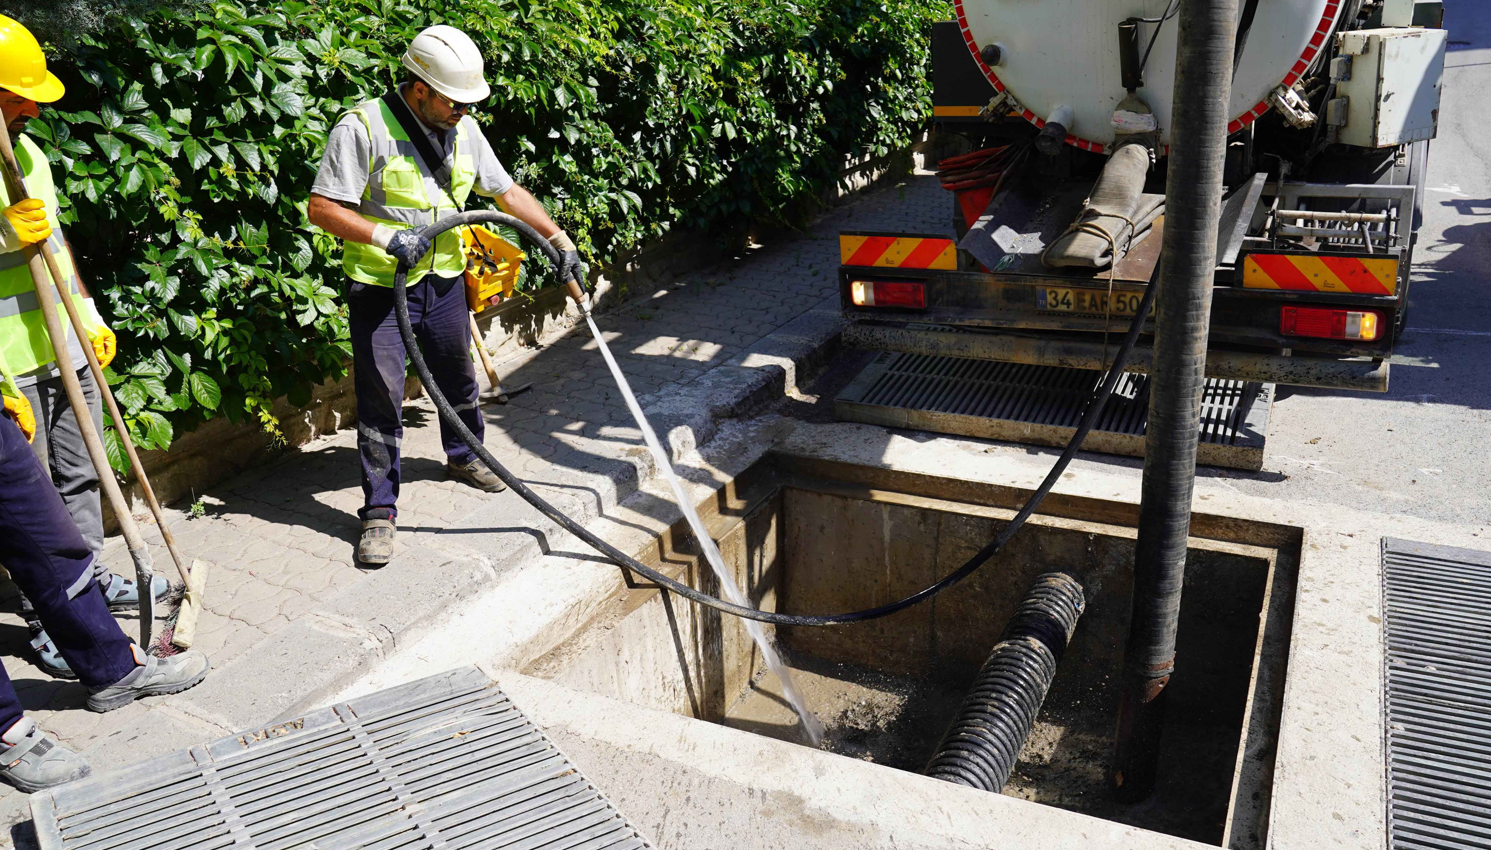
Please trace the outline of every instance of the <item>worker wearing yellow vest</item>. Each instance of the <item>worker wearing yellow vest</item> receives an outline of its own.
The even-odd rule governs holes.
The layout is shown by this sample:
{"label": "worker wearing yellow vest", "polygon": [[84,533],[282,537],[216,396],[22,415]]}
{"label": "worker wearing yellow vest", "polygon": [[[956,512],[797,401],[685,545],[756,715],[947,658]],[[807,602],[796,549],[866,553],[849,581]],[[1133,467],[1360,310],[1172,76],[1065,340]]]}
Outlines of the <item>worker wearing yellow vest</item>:
{"label": "worker wearing yellow vest", "polygon": [[[50,671],[80,679],[89,690],[88,709],[101,712],[120,708],[141,697],[179,692],[204,680],[209,666],[205,655],[195,649],[166,659],[149,656],[127,638],[109,611],[123,580],[103,569],[97,556],[102,540],[96,477],[82,446],[77,423],[56,382],[55,354],[38,312],[37,297],[23,249],[49,241],[72,292],[88,316],[90,341],[101,360],[113,356],[113,337],[95,311],[82,304],[86,296],[56,225],[57,200],[46,158],[34,143],[18,134],[37,112],[37,102],[52,102],[63,96],[62,82],[48,70],[37,40],[17,22],[0,14],[0,116],[14,139],[18,162],[32,199],[13,203],[0,180],[0,369],[4,374],[4,417],[0,417],[0,559],[25,597],[26,616],[56,659]],[[25,713],[7,674],[0,667],[0,780],[29,793],[89,775],[87,761],[42,732]],[[98,394],[85,367],[78,376],[88,389],[97,425]],[[75,363],[84,362],[77,340],[69,340]]]}
{"label": "worker wearing yellow vest", "polygon": [[[394,318],[392,284],[399,258],[412,267],[406,278],[410,321],[438,386],[479,440],[484,434],[484,421],[477,408],[479,386],[469,354],[470,334],[464,288],[458,285],[466,265],[457,231],[443,232],[432,244],[415,230],[460,212],[471,192],[493,198],[501,209],[530,225],[561,253],[564,273],[583,284],[585,271],[573,241],[553,222],[541,204],[508,175],[468,110],[489,95],[480,51],[468,36],[452,27],[437,24],[416,35],[402,60],[408,76],[393,94],[358,105],[332,128],[307,209],[311,223],[344,240],[343,271],[350,280],[347,292],[357,403],[359,448],[365,504],[359,512],[363,525],[357,556],[365,564],[384,564],[391,556],[400,479],[401,410],[405,384],[406,352]],[[491,493],[505,488],[501,481],[477,459],[456,433],[442,421],[440,427],[449,476]]]}
{"label": "worker wearing yellow vest", "polygon": [[[77,274],[71,252],[57,225],[58,199],[47,157],[31,139],[21,133],[30,119],[38,115],[37,103],[56,101],[63,93],[62,84],[25,84],[32,79],[56,80],[49,72],[37,41],[20,23],[0,15],[0,111],[10,133],[30,198],[13,204],[4,181],[0,181],[0,327],[0,391],[6,412],[20,425],[92,551],[95,577],[112,609],[133,609],[138,603],[136,582],[111,573],[100,556],[104,540],[99,480],[63,388],[51,341],[47,334],[23,248],[45,241],[51,246],[88,330],[89,342],[103,365],[115,355],[115,335],[105,324]],[[29,623],[40,667],[57,677],[76,677],[35,615],[29,601],[23,597],[22,610]],[[103,432],[100,395],[70,324],[64,321],[68,348],[97,430]],[[170,586],[164,577],[156,577],[156,598],[163,598]]]}

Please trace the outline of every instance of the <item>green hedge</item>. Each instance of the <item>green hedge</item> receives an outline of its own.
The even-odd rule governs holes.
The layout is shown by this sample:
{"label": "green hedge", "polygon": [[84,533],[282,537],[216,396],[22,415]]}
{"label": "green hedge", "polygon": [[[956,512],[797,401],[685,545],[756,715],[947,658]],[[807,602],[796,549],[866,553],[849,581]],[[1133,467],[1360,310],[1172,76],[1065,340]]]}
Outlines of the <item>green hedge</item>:
{"label": "green hedge", "polygon": [[846,153],[884,154],[906,145],[929,112],[927,65],[929,23],[949,13],[945,0],[461,0],[290,0],[276,3],[227,1],[131,16],[104,33],[84,34],[55,66],[69,85],[68,96],[27,131],[49,148],[69,199],[62,216],[89,283],[121,340],[111,382],[141,445],[165,449],[175,433],[213,415],[253,419],[274,433],[271,400],[282,395],[303,404],[315,383],[341,374],[349,354],[336,241],[307,224],[304,207],[328,130],[346,109],[386,90],[398,75],[397,58],[420,27],[445,22],[468,31],[486,53],[494,95],[476,116],[516,179],[540,197],[593,260],[603,261],[676,227],[718,232],[750,220],[798,223],[838,174]]}

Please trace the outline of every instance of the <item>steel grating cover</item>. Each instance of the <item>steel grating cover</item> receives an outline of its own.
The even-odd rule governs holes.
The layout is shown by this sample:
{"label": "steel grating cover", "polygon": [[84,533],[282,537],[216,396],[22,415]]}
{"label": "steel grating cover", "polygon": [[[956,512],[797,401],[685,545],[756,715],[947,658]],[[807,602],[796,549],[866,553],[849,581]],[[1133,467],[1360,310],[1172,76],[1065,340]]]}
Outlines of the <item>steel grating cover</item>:
{"label": "steel grating cover", "polygon": [[651,846],[483,673],[470,667],[377,693],[257,730],[31,796],[39,843],[44,850],[298,849],[416,850],[420,848],[509,848],[527,850],[627,850]]}
{"label": "steel grating cover", "polygon": [[1452,850],[1456,848],[1491,848],[1491,552],[1458,549],[1386,538],[1382,542],[1384,625],[1385,729],[1387,761],[1389,845],[1394,850]]}
{"label": "steel grating cover", "polygon": [[[839,418],[876,424],[1063,447],[1075,430],[1093,390],[1101,383],[1102,371],[900,353],[881,353],[835,401]],[[1198,458],[1202,463],[1256,470],[1261,469],[1272,386],[1233,380],[1207,379],[1204,390]],[[1144,431],[1147,418],[1149,377],[1128,372],[1123,375],[1084,445],[1087,450],[1142,456]]]}

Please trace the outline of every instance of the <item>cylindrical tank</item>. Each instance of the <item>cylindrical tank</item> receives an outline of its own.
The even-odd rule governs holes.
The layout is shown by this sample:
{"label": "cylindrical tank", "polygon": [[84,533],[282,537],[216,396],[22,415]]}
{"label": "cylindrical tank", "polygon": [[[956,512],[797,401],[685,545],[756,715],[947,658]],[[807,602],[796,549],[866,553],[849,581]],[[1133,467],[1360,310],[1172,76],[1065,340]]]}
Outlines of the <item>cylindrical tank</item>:
{"label": "cylindrical tank", "polygon": [[[1053,115],[1069,115],[1067,142],[1087,150],[1102,151],[1114,140],[1113,113],[1128,92],[1124,89],[1119,24],[1132,18],[1157,20],[1178,9],[1179,0],[954,0],[964,40],[983,73],[998,90],[1007,92],[1027,120],[1041,127]],[[1236,131],[1268,110],[1268,95],[1279,85],[1293,85],[1316,58],[1332,28],[1343,0],[1260,0],[1233,80],[1229,131]],[[1150,107],[1158,123],[1161,144],[1168,143],[1175,70],[1177,17],[1162,23],[1140,22],[1137,29],[1141,55],[1158,28],[1158,36],[1142,69],[1143,85],[1135,94]],[[999,44],[999,63],[993,67],[983,60],[982,47]]]}

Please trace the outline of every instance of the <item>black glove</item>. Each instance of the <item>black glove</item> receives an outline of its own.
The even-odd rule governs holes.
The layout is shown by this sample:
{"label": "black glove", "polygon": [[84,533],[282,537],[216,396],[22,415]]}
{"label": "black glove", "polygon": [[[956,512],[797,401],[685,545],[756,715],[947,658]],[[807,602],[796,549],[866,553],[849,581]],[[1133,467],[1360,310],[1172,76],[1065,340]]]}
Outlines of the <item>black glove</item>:
{"label": "black glove", "polygon": [[577,250],[562,251],[560,263],[561,276],[566,282],[572,279],[578,283],[584,291],[591,292],[591,287],[588,281],[585,266]]}
{"label": "black glove", "polygon": [[411,228],[398,231],[391,237],[386,252],[412,269],[418,264],[420,260],[432,247],[432,241]]}

